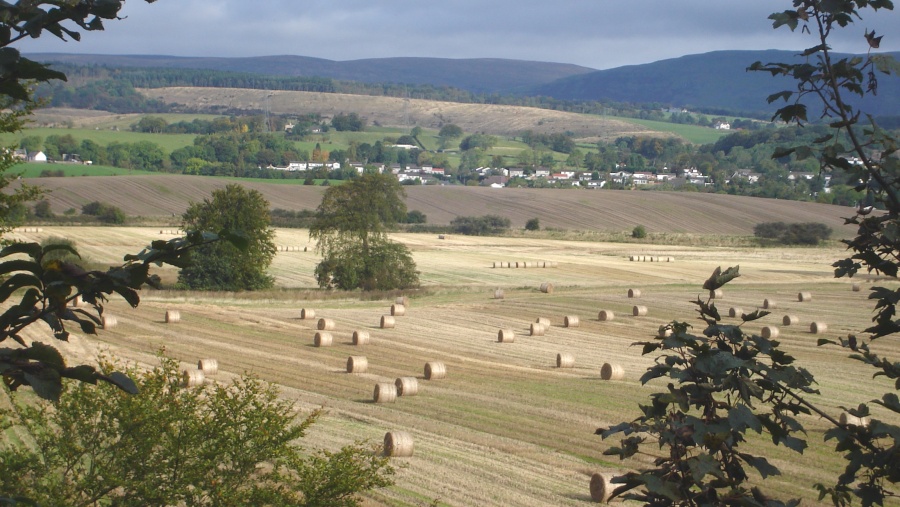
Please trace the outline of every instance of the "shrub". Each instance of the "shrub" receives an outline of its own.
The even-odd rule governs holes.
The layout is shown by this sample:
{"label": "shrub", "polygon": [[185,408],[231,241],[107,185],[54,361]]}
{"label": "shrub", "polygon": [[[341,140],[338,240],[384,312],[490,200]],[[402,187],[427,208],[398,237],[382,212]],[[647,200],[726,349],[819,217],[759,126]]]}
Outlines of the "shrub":
{"label": "shrub", "polygon": [[647,232],[644,226],[642,225],[637,225],[632,231],[632,237],[638,239],[642,239],[646,237],[647,236]]}
{"label": "shrub", "polygon": [[527,221],[525,225],[525,229],[529,231],[536,231],[540,230],[540,223],[538,218],[532,218]]}
{"label": "shrub", "polygon": [[829,238],[832,232],[831,228],[824,224],[815,222],[786,224],[782,222],[758,223],[754,228],[754,236],[764,239],[769,239],[782,244],[789,245],[816,245]]}
{"label": "shrub", "polygon": [[427,216],[420,211],[416,210],[412,210],[407,213],[405,223],[410,224],[423,224],[427,223]]}
{"label": "shrub", "polygon": [[509,219],[495,215],[485,215],[480,217],[458,217],[452,220],[451,225],[456,233],[467,235],[473,235],[480,236],[500,234],[509,229],[511,224]]}
{"label": "shrub", "polygon": [[[359,505],[358,493],[390,485],[394,471],[387,459],[359,443],[346,446],[338,452],[309,452],[297,442],[320,414],[319,410],[298,423],[290,403],[280,398],[277,388],[247,375],[229,381],[188,389],[181,388],[178,360],[163,357],[161,365],[146,373],[132,368],[126,372],[137,381],[138,394],[128,395],[103,382],[95,386],[85,382],[67,384],[65,396],[56,405],[36,407],[21,403],[18,410],[20,430],[29,430],[29,445],[4,445],[0,452],[0,493],[26,494],[40,505],[112,505],[129,506],[158,505],[229,506],[252,505]],[[108,372],[114,366],[107,363],[102,368]]]}
{"label": "shrub", "polygon": [[52,218],[54,215],[51,209],[51,206],[49,201],[45,199],[40,201],[34,205],[34,216],[38,218]]}

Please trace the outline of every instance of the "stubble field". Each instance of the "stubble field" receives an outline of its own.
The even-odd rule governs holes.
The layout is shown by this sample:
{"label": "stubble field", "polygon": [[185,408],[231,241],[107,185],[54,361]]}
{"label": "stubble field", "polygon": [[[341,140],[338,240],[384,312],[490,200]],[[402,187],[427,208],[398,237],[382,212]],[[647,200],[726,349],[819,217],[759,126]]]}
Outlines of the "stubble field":
{"label": "stubble field", "polygon": [[[635,418],[650,393],[665,387],[663,382],[642,386],[637,379],[653,361],[630,344],[653,337],[660,325],[678,319],[700,325],[690,301],[705,295],[700,286],[716,266],[740,265],[743,276],[728,286],[719,307],[724,313],[732,306],[753,312],[767,297],[780,303],[769,317],[746,327],[756,333],[764,324],[780,327],[782,344],[816,375],[822,394],[814,398],[832,414],[878,396],[890,386],[832,349],[819,348],[808,324],[815,320],[829,324],[825,337],[834,338],[866,328],[872,314],[867,295],[873,281],[862,278],[863,290],[851,292],[849,280],[833,278],[830,264],[846,252],[837,248],[702,248],[541,240],[399,234],[393,237],[409,246],[422,273],[423,291],[408,294],[412,303],[393,329],[379,329],[380,316],[388,314],[393,298],[374,299],[313,291],[312,269],[318,260],[304,230],[278,230],[278,245],[308,247],[310,251],[279,252],[271,270],[281,289],[259,293],[145,292],[138,310],[114,300],[108,309],[120,324],[96,338],[77,337],[64,347],[69,356],[89,359],[102,349],[128,360],[151,364],[160,346],[190,368],[200,358],[217,358],[221,372],[217,382],[246,371],[280,385],[302,414],[323,406],[328,412],[304,440],[309,447],[333,449],[363,438],[379,444],[387,431],[408,431],[416,441],[414,457],[394,460],[402,466],[395,486],[369,495],[366,505],[450,505],[511,506],[584,505],[589,502],[588,481],[594,471],[626,471],[652,459],[646,455],[624,463],[602,455],[614,443],[593,435],[596,428]],[[810,447],[803,456],[776,449],[769,454],[785,475],[766,480],[765,488],[782,496],[799,495],[814,503],[812,483],[833,477],[842,464],[822,441],[823,421],[805,416]],[[157,228],[44,228],[43,233],[12,235],[27,240],[59,235],[73,239],[83,254],[95,261],[115,262],[154,239],[167,238]],[[418,377],[419,394],[387,404],[372,403],[373,386],[407,376]],[[301,307],[336,322],[332,347],[314,347],[315,320],[300,320]],[[558,268],[492,268],[493,262],[555,261]],[[423,365],[431,360],[445,363],[448,378],[428,381],[423,378]],[[624,381],[600,381],[600,367],[607,362],[624,367]],[[351,355],[365,355],[370,368],[364,374],[346,374],[346,360]],[[528,336],[528,325],[538,317],[548,317],[553,324],[544,336]],[[900,353],[896,339],[885,338],[878,350],[895,359]],[[352,346],[352,331],[368,331],[373,339],[369,345]],[[629,262],[632,254],[675,258],[673,262]],[[556,357],[563,352],[575,356],[575,368],[556,368]],[[166,309],[179,309],[182,320],[176,324],[163,323]],[[513,329],[514,343],[497,343],[498,329]],[[800,317],[798,326],[783,327],[780,321],[786,313]],[[578,328],[562,327],[564,316],[579,316]],[[648,316],[632,317],[633,305],[648,306]],[[599,310],[614,311],[614,321],[598,321]],[[555,284],[552,295],[537,290],[544,281]],[[800,290],[812,292],[812,302],[797,302]],[[639,300],[626,297],[629,287],[643,291]],[[491,298],[496,288],[504,289],[505,299]],[[174,280],[175,272],[163,270],[164,280]],[[772,447],[761,437],[753,445]]]}

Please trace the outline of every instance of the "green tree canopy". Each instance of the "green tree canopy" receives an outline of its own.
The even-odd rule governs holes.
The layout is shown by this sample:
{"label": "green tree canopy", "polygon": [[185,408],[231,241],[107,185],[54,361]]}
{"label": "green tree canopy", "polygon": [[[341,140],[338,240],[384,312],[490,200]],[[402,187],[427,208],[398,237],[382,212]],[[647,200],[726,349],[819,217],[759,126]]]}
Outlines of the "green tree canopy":
{"label": "green tree canopy", "polygon": [[271,287],[275,280],[265,272],[275,256],[274,231],[269,228],[270,220],[269,203],[257,190],[248,190],[238,184],[229,184],[223,189],[214,191],[211,199],[207,198],[201,203],[192,203],[183,216],[182,227],[186,230],[215,230],[228,229],[241,232],[250,243],[246,250],[240,250],[229,244],[221,243],[206,245],[192,252],[190,265],[181,269],[178,280],[180,286],[197,290],[227,290],[232,291],[265,289]]}
{"label": "green tree canopy", "polygon": [[403,198],[405,193],[395,176],[388,174],[365,174],[356,179],[327,189],[317,210],[316,218],[310,230],[310,237],[317,241],[317,252],[323,255],[323,259],[316,269],[316,277],[320,287],[336,287],[347,290],[356,288],[386,290],[418,286],[418,276],[411,255],[405,246],[391,242],[387,236],[387,230],[408,216]]}

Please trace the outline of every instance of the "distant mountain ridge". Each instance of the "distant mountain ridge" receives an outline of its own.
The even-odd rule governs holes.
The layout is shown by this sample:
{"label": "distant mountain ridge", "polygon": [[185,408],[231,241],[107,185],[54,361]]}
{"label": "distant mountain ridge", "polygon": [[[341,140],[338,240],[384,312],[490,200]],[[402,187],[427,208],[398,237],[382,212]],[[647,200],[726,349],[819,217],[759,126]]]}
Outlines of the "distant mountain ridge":
{"label": "distant mountain ridge", "polygon": [[596,69],[569,64],[502,59],[456,59],[405,57],[336,61],[310,57],[286,55],[237,58],[215,57],[183,57],[152,55],[104,55],[49,53],[35,53],[26,56],[37,61],[120,67],[202,69],[282,76],[319,77],[368,83],[400,83],[455,87],[477,93],[511,93],[579,74],[592,72]]}
{"label": "distant mountain ridge", "polygon": [[[783,78],[777,79],[764,72],[749,72],[745,70],[754,62],[792,62],[799,58],[796,52],[775,50],[733,50],[691,55],[644,64],[597,70],[570,64],[500,59],[390,58],[338,61],[291,55],[239,58],[181,57],[153,55],[91,55],[52,53],[36,53],[27,55],[36,61],[116,67],[202,69],[279,76],[317,77],[368,83],[400,83],[455,87],[478,94],[509,94],[523,96],[545,96],[563,100],[607,101],[641,104],[657,103],[668,106],[720,110],[725,114],[771,114],[782,103],[768,104],[765,99],[771,94],[795,87],[791,81]],[[900,116],[900,78],[879,74],[879,95],[861,100],[852,96],[850,102],[877,116]],[[900,53],[891,53],[896,59]]]}
{"label": "distant mountain ridge", "polygon": [[[796,52],[776,50],[734,50],[692,55],[641,65],[628,66],[562,78],[552,83],[535,86],[527,92],[532,95],[545,95],[564,100],[608,100],[633,103],[659,103],[690,108],[719,108],[734,111],[757,112],[773,111],[783,103],[768,104],[765,98],[776,92],[795,88],[793,81],[783,78],[774,78],[767,72],[752,72],[745,70],[755,62],[795,62],[801,60]],[[879,115],[900,115],[900,78],[880,74],[879,95],[861,100],[849,94],[850,102]],[[888,53],[897,58],[900,53]],[[837,54],[837,58],[852,56]]]}

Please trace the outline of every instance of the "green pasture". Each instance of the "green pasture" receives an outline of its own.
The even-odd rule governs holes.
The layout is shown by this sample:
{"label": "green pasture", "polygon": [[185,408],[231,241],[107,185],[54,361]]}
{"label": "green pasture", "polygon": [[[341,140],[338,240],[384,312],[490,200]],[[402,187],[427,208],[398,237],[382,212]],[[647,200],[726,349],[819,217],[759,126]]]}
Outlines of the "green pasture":
{"label": "green pasture", "polygon": [[[136,143],[142,141],[148,141],[157,145],[167,152],[171,152],[179,148],[192,145],[196,134],[156,134],[132,132],[127,130],[76,128],[58,128],[38,127],[26,129],[15,133],[6,133],[0,134],[0,145],[6,146],[17,145],[23,137],[38,136],[45,139],[49,136],[56,136],[71,135],[79,144],[84,140],[90,140],[104,146],[114,142],[125,143]],[[132,123],[138,120],[134,119]]]}
{"label": "green pasture", "polygon": [[712,128],[693,125],[671,123],[659,121],[620,117],[615,117],[622,121],[635,124],[640,125],[653,130],[663,132],[669,132],[679,136],[694,144],[706,144],[713,143],[722,137],[733,132],[726,130],[717,130]]}

